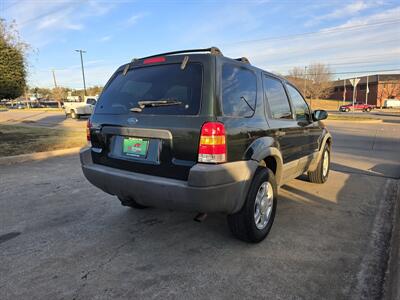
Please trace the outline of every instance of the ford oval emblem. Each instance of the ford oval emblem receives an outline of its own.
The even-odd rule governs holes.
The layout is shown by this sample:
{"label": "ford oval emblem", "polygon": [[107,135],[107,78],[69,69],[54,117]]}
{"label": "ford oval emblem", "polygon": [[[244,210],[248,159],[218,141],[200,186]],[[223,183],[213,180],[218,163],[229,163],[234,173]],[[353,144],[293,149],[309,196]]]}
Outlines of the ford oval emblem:
{"label": "ford oval emblem", "polygon": [[138,119],[133,117],[131,117],[127,119],[127,122],[130,124],[136,124],[138,121]]}

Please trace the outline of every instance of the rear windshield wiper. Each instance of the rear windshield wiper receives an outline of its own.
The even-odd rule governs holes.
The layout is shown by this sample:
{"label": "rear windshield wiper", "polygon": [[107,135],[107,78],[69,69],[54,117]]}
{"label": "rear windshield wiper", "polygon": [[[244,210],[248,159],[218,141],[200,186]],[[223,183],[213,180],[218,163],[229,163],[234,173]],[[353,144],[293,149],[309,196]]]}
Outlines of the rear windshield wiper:
{"label": "rear windshield wiper", "polygon": [[131,108],[130,111],[135,112],[140,112],[146,107],[156,107],[165,106],[178,105],[182,104],[182,102],[174,99],[161,99],[157,100],[141,100],[137,102],[138,106],[138,107]]}

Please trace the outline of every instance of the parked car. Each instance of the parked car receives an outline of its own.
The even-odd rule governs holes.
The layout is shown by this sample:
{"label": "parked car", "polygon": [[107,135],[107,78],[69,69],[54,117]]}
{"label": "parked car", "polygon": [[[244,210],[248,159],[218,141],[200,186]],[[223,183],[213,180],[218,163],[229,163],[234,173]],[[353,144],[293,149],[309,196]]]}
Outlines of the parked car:
{"label": "parked car", "polygon": [[84,96],[84,101],[80,102],[71,102],[65,101],[63,105],[64,110],[66,117],[70,116],[74,119],[78,119],[82,116],[87,116],[91,115],[95,106],[97,102],[97,97],[93,96]]}
{"label": "parked car", "polygon": [[387,108],[400,108],[400,100],[398,99],[387,99],[385,100],[384,101],[384,107]]}
{"label": "parked car", "polygon": [[19,109],[19,110],[27,108],[27,105],[25,103],[21,102],[16,102],[18,103],[13,104],[8,108],[13,109]]}
{"label": "parked car", "polygon": [[329,174],[332,137],[321,121],[327,117],[327,112],[320,110],[312,112],[297,88],[283,78],[252,66],[246,58],[234,59],[224,57],[218,49],[214,48],[178,51],[137,59],[118,68],[106,85],[88,123],[87,133],[91,146],[81,151],[80,156],[83,173],[92,184],[110,194],[118,197],[122,205],[137,208],[155,207],[196,212],[198,220],[204,219],[206,213],[217,212],[226,214],[231,231],[238,238],[248,242],[261,242],[270,231],[276,213],[278,188],[307,171],[310,182],[325,183]]}
{"label": "parked car", "polygon": [[[354,106],[354,110],[361,110],[365,112],[369,112],[377,106],[369,104],[368,104],[360,102],[355,102]],[[348,112],[352,110],[353,110],[353,105],[352,103],[350,104],[340,106],[339,111],[344,112]]]}

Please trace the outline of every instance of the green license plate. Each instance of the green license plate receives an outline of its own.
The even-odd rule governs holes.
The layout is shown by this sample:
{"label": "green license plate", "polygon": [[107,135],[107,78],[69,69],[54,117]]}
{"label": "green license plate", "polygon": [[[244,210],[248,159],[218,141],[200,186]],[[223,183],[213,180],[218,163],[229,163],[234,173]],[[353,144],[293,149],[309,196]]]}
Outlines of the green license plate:
{"label": "green license plate", "polygon": [[146,157],[148,148],[149,140],[145,139],[135,138],[124,138],[123,143],[123,154],[130,156],[144,158]]}

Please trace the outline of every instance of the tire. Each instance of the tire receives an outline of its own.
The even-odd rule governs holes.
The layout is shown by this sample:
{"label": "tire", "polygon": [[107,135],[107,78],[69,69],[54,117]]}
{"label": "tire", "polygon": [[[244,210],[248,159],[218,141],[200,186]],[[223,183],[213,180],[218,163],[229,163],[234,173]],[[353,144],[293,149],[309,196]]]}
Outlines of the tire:
{"label": "tire", "polygon": [[349,112],[350,110],[351,109],[347,108],[346,107],[345,112]]}
{"label": "tire", "polygon": [[[240,211],[227,217],[229,227],[233,235],[240,240],[251,243],[258,243],[265,239],[271,229],[275,216],[277,204],[277,186],[273,172],[267,168],[259,168],[255,174],[248,192],[245,203]],[[265,197],[259,197],[263,194],[262,188],[266,192]],[[259,201],[260,198],[265,202]],[[263,209],[260,205],[264,205]],[[262,209],[265,212],[261,212]],[[256,219],[259,220],[257,223]]]}
{"label": "tire", "polygon": [[[316,169],[316,170],[312,171],[308,171],[308,175],[309,179],[310,182],[315,183],[321,184],[326,182],[328,178],[330,169],[330,160],[331,162],[330,156],[330,152],[329,145],[325,144],[323,153]],[[326,169],[324,169],[324,160],[326,159],[325,163],[326,164]]]}
{"label": "tire", "polygon": [[73,110],[71,112],[71,118],[74,119],[79,119],[79,114],[75,114],[77,113]]}
{"label": "tire", "polygon": [[364,111],[369,112],[371,111],[371,108],[368,108]]}
{"label": "tire", "polygon": [[149,207],[140,204],[134,200],[130,198],[126,198],[118,197],[118,198],[120,201],[122,206],[125,206],[137,209],[144,209]]}

